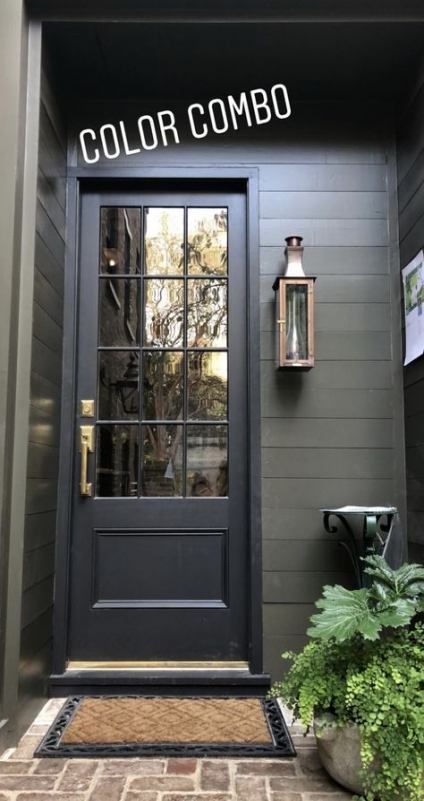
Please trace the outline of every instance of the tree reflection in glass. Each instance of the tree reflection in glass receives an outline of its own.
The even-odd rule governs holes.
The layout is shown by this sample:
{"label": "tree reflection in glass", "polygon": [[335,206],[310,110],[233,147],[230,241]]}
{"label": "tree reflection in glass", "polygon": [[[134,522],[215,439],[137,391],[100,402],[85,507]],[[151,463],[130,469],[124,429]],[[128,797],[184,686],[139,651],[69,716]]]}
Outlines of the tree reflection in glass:
{"label": "tree reflection in glass", "polygon": [[143,455],[142,484],[142,495],[147,496],[165,497],[174,496],[181,496],[183,492],[182,471],[183,455],[182,457],[183,425],[142,425]]}
{"label": "tree reflection in glass", "polygon": [[145,271],[148,274],[167,275],[182,274],[184,266],[184,208],[170,208],[150,207],[145,209],[144,218],[145,224],[144,240],[145,244]]}
{"label": "tree reflection in glass", "polygon": [[223,496],[228,495],[228,460],[227,437],[227,426],[215,425],[188,425],[187,430],[187,495],[196,497]]}
{"label": "tree reflection in glass", "polygon": [[181,347],[183,343],[184,323],[184,280],[160,279],[145,279],[144,320],[145,333],[144,340],[145,345],[160,347]]}
{"label": "tree reflection in glass", "polygon": [[151,351],[145,351],[143,355],[144,407],[143,417],[147,420],[176,420],[182,417],[183,411],[183,352]]}
{"label": "tree reflection in glass", "polygon": [[189,347],[227,347],[227,281],[223,279],[194,279],[188,281],[187,343]]}
{"label": "tree reflection in glass", "polygon": [[202,352],[196,351],[188,353],[188,415],[189,419],[208,420],[225,420],[227,416],[227,353],[206,351]]}
{"label": "tree reflection in glass", "polygon": [[228,312],[227,308],[228,284],[228,210],[217,207],[151,207],[143,208],[143,276],[140,261],[141,209],[110,207],[101,211],[101,267],[99,299],[98,413],[97,493],[103,495],[141,495],[155,497],[172,497],[186,495],[191,497],[226,496],[228,492],[227,422],[228,418]]}
{"label": "tree reflection in glass", "polygon": [[227,273],[227,237],[228,215],[227,209],[211,208],[189,208],[187,213],[188,233],[188,270],[190,274],[219,275]]}

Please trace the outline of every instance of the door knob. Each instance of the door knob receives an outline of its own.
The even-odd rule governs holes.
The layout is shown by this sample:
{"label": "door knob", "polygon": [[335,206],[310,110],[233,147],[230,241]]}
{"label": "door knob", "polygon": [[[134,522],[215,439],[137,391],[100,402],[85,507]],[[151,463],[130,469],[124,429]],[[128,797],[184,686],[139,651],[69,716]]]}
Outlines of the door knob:
{"label": "door knob", "polygon": [[80,428],[80,450],[81,454],[80,475],[80,492],[81,496],[92,496],[92,483],[88,482],[88,452],[92,453],[94,450],[94,426],[88,426],[82,425]]}

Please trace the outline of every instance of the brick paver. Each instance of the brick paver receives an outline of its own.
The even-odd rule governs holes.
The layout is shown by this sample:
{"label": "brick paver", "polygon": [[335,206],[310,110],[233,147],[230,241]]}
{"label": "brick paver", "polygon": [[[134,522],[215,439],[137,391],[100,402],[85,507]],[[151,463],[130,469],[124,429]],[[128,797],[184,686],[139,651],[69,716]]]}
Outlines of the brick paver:
{"label": "brick paver", "polygon": [[6,752],[0,759],[0,801],[350,801],[352,795],[333,782],[322,769],[312,737],[302,738],[296,728],[293,732],[298,755],[295,759],[199,759],[187,758],[71,759],[52,758],[34,759],[32,754],[63,702],[60,698],[50,701],[15,750]]}
{"label": "brick paver", "polygon": [[200,789],[204,791],[227,792],[230,790],[230,771],[228,762],[224,760],[216,760],[212,761],[206,760],[202,760],[200,767]]}

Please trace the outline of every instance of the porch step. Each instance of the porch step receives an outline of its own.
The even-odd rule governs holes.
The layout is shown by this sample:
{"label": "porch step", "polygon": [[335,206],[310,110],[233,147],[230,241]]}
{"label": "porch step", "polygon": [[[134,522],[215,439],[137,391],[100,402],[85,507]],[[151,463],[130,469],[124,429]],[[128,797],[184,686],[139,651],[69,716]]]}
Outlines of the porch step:
{"label": "porch step", "polygon": [[126,695],[130,694],[149,695],[157,694],[186,696],[195,695],[207,696],[220,695],[247,696],[265,695],[270,688],[271,680],[269,674],[253,674],[245,670],[226,669],[212,670],[145,670],[91,670],[68,670],[61,674],[51,674],[49,682],[50,696],[56,697],[78,694],[104,695],[109,694]]}

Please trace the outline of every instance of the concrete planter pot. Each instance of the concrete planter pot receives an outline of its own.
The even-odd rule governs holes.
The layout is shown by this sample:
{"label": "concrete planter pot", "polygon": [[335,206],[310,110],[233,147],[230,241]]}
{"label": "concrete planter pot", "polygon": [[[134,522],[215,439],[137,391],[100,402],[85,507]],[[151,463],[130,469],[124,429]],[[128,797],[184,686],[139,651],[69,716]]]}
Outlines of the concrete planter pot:
{"label": "concrete planter pot", "polygon": [[363,794],[363,785],[360,778],[361,761],[360,750],[360,733],[358,728],[354,723],[340,727],[335,724],[334,720],[325,717],[316,719],[314,723],[314,729],[319,755],[324,768],[335,781],[352,792],[359,794]]}

